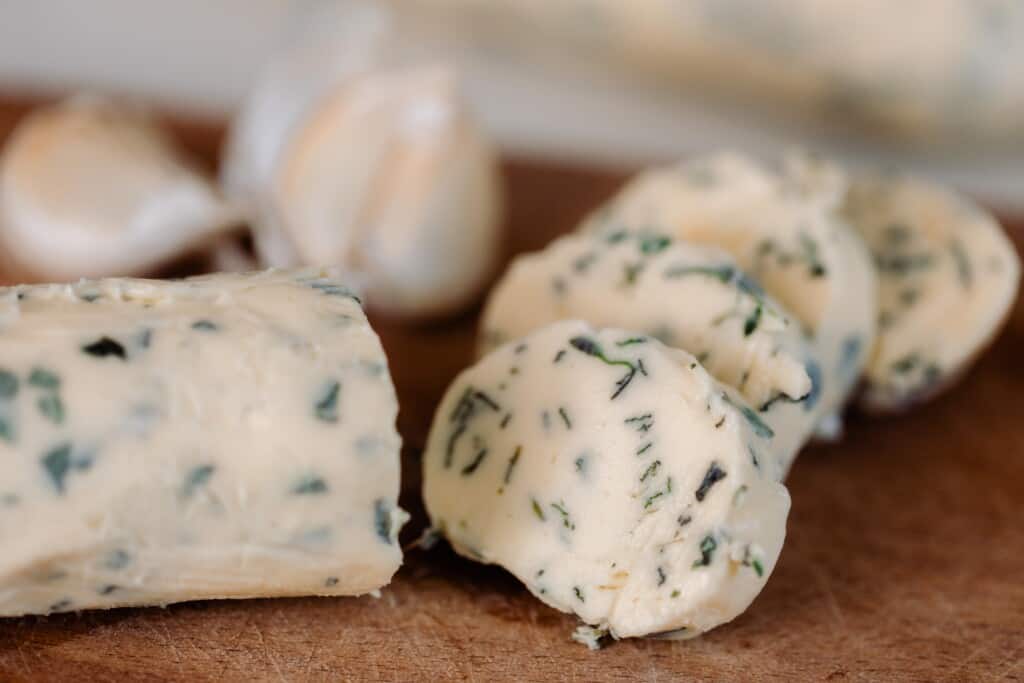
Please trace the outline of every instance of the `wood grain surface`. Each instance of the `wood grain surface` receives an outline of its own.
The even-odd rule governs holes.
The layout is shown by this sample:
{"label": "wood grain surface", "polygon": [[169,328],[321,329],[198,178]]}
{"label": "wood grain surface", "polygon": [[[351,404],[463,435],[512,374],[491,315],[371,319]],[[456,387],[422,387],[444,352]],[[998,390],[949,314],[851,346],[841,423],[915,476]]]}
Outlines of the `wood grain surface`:
{"label": "wood grain surface", "polygon": [[[806,449],[788,481],[793,503],[785,549],[767,588],[742,617],[698,639],[684,642],[622,641],[594,653],[568,640],[576,621],[537,602],[510,574],[457,558],[443,545],[428,551],[412,550],[392,585],[377,599],[299,599],[188,603],[164,609],[130,609],[0,621],[0,681],[268,680],[525,681],[686,680],[987,681],[1024,679],[1024,366],[1024,306],[1019,300],[1011,321],[992,349],[954,392],[905,416],[877,419],[853,414],[843,443]],[[452,377],[469,362],[476,320],[473,314],[442,323],[411,326],[375,320],[388,352],[401,404],[399,427],[405,439],[403,505],[415,515],[402,537],[408,543],[424,526],[418,494],[420,453],[435,405]],[[514,162],[506,164],[509,254],[540,247],[617,187],[623,175]],[[212,165],[220,135],[216,127],[176,125],[184,142]],[[24,106],[0,105],[0,139],[24,110]],[[1024,244],[1024,223],[1011,227],[1018,249]]]}

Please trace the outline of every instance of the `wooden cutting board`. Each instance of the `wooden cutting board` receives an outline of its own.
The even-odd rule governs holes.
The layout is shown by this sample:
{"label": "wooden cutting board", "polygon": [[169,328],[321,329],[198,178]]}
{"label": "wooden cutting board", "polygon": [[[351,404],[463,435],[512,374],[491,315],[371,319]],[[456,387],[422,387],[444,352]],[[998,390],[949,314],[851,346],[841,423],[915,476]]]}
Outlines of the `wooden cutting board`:
{"label": "wooden cutting board", "polygon": [[[390,680],[403,681],[472,680],[868,680],[975,681],[1024,679],[1024,366],[1024,305],[1018,300],[1011,322],[993,348],[954,392],[908,415],[874,420],[854,413],[842,444],[812,447],[802,454],[788,482],[793,504],[783,556],[764,592],[741,618],[694,641],[623,641],[594,653],[568,640],[576,621],[537,602],[510,574],[457,558],[445,547],[409,551],[405,565],[380,599],[296,599],[190,603],[163,609],[130,609],[0,621],[0,681]],[[468,315],[444,323],[415,326],[375,320],[389,356],[402,407],[398,425],[405,439],[403,505],[415,514],[402,539],[410,542],[423,527],[418,461],[433,410],[449,380],[470,361],[476,317]],[[516,162],[506,164],[509,253],[539,248],[614,190],[624,175]],[[176,126],[188,146],[212,164],[220,135],[215,127]],[[24,110],[24,105],[0,105],[0,139]],[[1024,223],[1010,226],[1019,251],[1024,243]]]}

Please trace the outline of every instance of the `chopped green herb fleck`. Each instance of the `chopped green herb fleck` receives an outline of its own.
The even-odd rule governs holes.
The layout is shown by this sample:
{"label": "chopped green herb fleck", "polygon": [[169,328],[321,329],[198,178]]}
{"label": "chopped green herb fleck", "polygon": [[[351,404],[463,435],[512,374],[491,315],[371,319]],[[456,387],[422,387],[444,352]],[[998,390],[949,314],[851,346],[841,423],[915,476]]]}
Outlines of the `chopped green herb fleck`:
{"label": "chopped green herb fleck", "polygon": [[17,393],[19,385],[19,380],[15,374],[5,369],[0,369],[0,399],[9,399],[14,397]]}
{"label": "chopped green herb fleck", "polygon": [[586,470],[587,458],[584,456],[580,456],[575,459],[574,463],[575,469],[578,473],[585,474]]}
{"label": "chopped green herb fleck", "polygon": [[575,259],[573,266],[574,272],[583,273],[593,264],[597,257],[597,252],[589,252]]}
{"label": "chopped green herb fleck", "polygon": [[547,521],[541,506],[536,499],[531,498],[532,509],[535,515],[542,521]]}
{"label": "chopped green herb fleck", "polygon": [[623,285],[631,285],[635,284],[639,276],[643,271],[644,267],[643,263],[628,264],[628,263],[623,266],[624,274]]}
{"label": "chopped green herb fleck", "polygon": [[747,406],[735,403],[728,394],[723,393],[722,396],[724,400],[735,408],[739,410],[753,430],[756,435],[762,438],[770,438],[774,437],[774,432],[752,409]]}
{"label": "chopped green herb fleck", "polygon": [[646,337],[631,337],[624,340],[616,342],[617,347],[623,347],[633,345],[646,343],[648,341]]}
{"label": "chopped green herb fleck", "polygon": [[973,273],[971,265],[965,249],[960,241],[955,239],[950,243],[950,248],[957,270],[960,283],[966,289],[971,287],[973,279]]}
{"label": "chopped green herb fleck", "polygon": [[807,395],[802,398],[804,405],[804,411],[809,412],[815,408],[822,394],[824,381],[823,374],[820,364],[816,360],[810,359],[805,366],[805,370],[811,381],[811,388]]}
{"label": "chopped green herb fleck", "polygon": [[194,330],[208,332],[218,331],[219,327],[217,324],[209,320],[203,319],[194,322],[190,327]]}
{"label": "chopped green herb fleck", "polygon": [[319,291],[325,295],[341,297],[350,299],[361,305],[362,303],[361,299],[350,290],[343,286],[328,280],[319,280],[308,283],[310,287]]}
{"label": "chopped green herb fleck", "polygon": [[653,427],[654,421],[652,413],[644,413],[644,414],[631,417],[625,420],[626,424],[634,426],[638,432],[647,432]]}
{"label": "chopped green herb fleck", "polygon": [[565,407],[560,407],[558,411],[567,429],[572,429],[572,424],[569,416]]}
{"label": "chopped green herb fleck", "polygon": [[291,489],[291,493],[298,495],[316,495],[328,492],[328,486],[325,480],[318,476],[312,475],[306,475],[299,480]]}
{"label": "chopped green herb fleck", "polygon": [[640,238],[639,243],[639,248],[642,253],[647,254],[656,254],[662,251],[671,244],[671,239],[662,235],[645,235]]}
{"label": "chopped green herb fleck", "polygon": [[899,295],[900,302],[906,307],[912,307],[918,300],[920,296],[920,290],[909,288],[901,291]]}
{"label": "chopped green herb fleck", "polygon": [[522,450],[522,445],[517,446],[513,454],[510,458],[507,465],[503,480],[507,486],[510,482],[512,473],[520,458]]}
{"label": "chopped green herb fleck", "polygon": [[83,352],[96,357],[101,358],[109,356],[114,356],[123,361],[126,360],[126,353],[122,344],[107,336],[104,336],[96,341],[81,347]]}
{"label": "chopped green herb fleck", "polygon": [[913,370],[921,361],[920,355],[916,353],[912,353],[892,363],[891,368],[893,372],[900,374],[906,374]]}
{"label": "chopped green herb fleck", "polygon": [[116,570],[122,569],[130,564],[131,560],[131,555],[122,549],[116,549],[109,554],[104,562],[104,566],[109,569]]}
{"label": "chopped green herb fleck", "polygon": [[646,372],[640,360],[636,365],[626,360],[612,360],[606,357],[599,344],[589,337],[579,336],[570,339],[570,345],[574,348],[587,355],[598,358],[607,365],[618,365],[628,368],[627,373],[616,382],[616,388],[611,397],[613,400],[620,396],[632,381],[638,371],[646,376]]}
{"label": "chopped green herb fleck", "polygon": [[758,577],[763,577],[764,571],[762,562],[751,554],[749,545],[747,546],[744,553],[744,557],[741,563],[744,566],[751,567],[755,572]]}
{"label": "chopped green herb fleck", "polygon": [[643,454],[647,451],[653,446],[653,442],[648,442],[636,451],[636,455],[638,456]]}
{"label": "chopped green herb fleck", "polygon": [[817,243],[805,233],[801,233],[799,237],[804,259],[807,264],[811,278],[818,278],[826,276],[826,270],[824,266],[820,261]]}
{"label": "chopped green herb fleck", "polygon": [[553,363],[559,363],[565,355],[566,351],[566,350],[562,349],[557,352],[554,358]]}
{"label": "chopped green herb fleck", "polygon": [[674,599],[679,597],[681,593],[678,589],[675,589],[671,592],[670,597]]}
{"label": "chopped green herb fleck", "polygon": [[28,381],[30,385],[44,389],[55,390],[59,388],[61,383],[59,376],[55,373],[47,369],[37,366],[32,369],[29,376]]}
{"label": "chopped green herb fleck", "polygon": [[677,524],[681,527],[685,526],[692,522],[692,516],[687,514],[682,514],[677,519]]}
{"label": "chopped green herb fleck", "polygon": [[744,322],[743,332],[745,337],[750,336],[757,329],[762,317],[762,306],[758,304]]}
{"label": "chopped green herb fleck", "polygon": [[576,526],[571,520],[569,512],[565,506],[564,501],[560,503],[551,503],[550,506],[558,512],[562,519],[563,526],[567,529],[571,530],[575,530]]}
{"label": "chopped green herb fleck", "polygon": [[733,498],[732,502],[733,506],[738,506],[742,501],[749,489],[747,485],[740,485],[733,494]]}
{"label": "chopped green herb fleck", "polygon": [[861,353],[862,341],[860,337],[856,335],[851,335],[844,340],[842,345],[841,358],[839,366],[840,371],[845,376],[852,374],[856,367]]}
{"label": "chopped green herb fleck", "polygon": [[37,402],[37,407],[42,415],[56,425],[62,424],[64,420],[64,405],[59,395],[55,394],[47,394],[40,397]]}
{"label": "chopped green herb fleck", "polygon": [[492,399],[485,393],[481,391],[475,391],[475,398],[480,401],[484,403],[489,407],[496,412],[500,410],[500,406]]}
{"label": "chopped green herb fleck", "polygon": [[383,499],[376,499],[374,506],[374,527],[377,534],[380,539],[389,545],[393,544],[394,520],[392,513],[392,507],[388,502]]}
{"label": "chopped green herb fleck", "polygon": [[907,226],[902,224],[895,223],[888,226],[884,229],[885,240],[891,245],[896,246],[904,244],[909,241],[912,234],[911,230]]}
{"label": "chopped green herb fleck", "polygon": [[640,478],[640,481],[643,482],[649,478],[655,475],[662,464],[660,460],[656,460],[648,466]]}
{"label": "chopped green herb fleck", "polygon": [[658,491],[650,496],[644,501],[643,508],[648,509],[656,500],[665,495],[666,491]]}
{"label": "chopped green herb fleck", "polygon": [[200,488],[206,484],[214,473],[216,468],[212,465],[207,464],[195,467],[188,472],[185,478],[181,491],[182,498],[190,498]]}
{"label": "chopped green herb fleck", "polygon": [[63,494],[65,489],[65,480],[72,467],[71,454],[71,444],[65,443],[54,448],[44,455],[42,459],[42,464],[59,494]]}
{"label": "chopped green herb fleck", "polygon": [[727,474],[719,465],[717,461],[713,461],[705,474],[701,483],[695,492],[695,496],[698,502],[702,502],[712,487],[718,482],[726,478]]}
{"label": "chopped green herb fleck", "polygon": [[581,602],[585,602],[585,598],[581,587],[577,586],[573,586],[573,591],[577,599]]}
{"label": "chopped green herb fleck", "polygon": [[324,583],[324,587],[330,588],[335,586],[339,583],[339,579],[336,577],[327,577]]}
{"label": "chopped green herb fleck", "polygon": [[666,580],[667,580],[667,576],[663,568],[660,565],[657,569],[657,586],[659,587],[665,584]]}
{"label": "chopped green herb fleck", "polygon": [[340,390],[340,383],[337,381],[332,381],[327,384],[327,387],[322,396],[315,404],[315,416],[320,420],[325,422],[334,423],[338,422],[338,412],[337,407]]}
{"label": "chopped green herb fleck", "polygon": [[512,418],[512,414],[507,412],[501,421],[499,425],[501,429],[505,429],[508,425]]}
{"label": "chopped green herb fleck", "polygon": [[724,283],[731,281],[735,274],[735,270],[732,266],[726,265],[717,267],[707,266],[681,266],[677,265],[669,268],[662,275],[668,279],[673,279],[680,278],[692,275],[700,275],[716,279]]}
{"label": "chopped green herb fleck", "polygon": [[461,476],[469,476],[475,473],[488,454],[488,449],[484,448],[478,452],[471,462],[468,463],[461,471]]}
{"label": "chopped green herb fleck", "polygon": [[119,589],[118,585],[111,584],[103,586],[97,591],[101,595],[109,595]]}
{"label": "chopped green herb fleck", "polygon": [[904,276],[916,270],[924,270],[930,268],[934,262],[931,254],[924,253],[920,254],[875,254],[875,266],[883,275]]}
{"label": "chopped green herb fleck", "polygon": [[591,356],[601,357],[603,356],[603,352],[598,344],[590,338],[580,336],[572,338],[570,341],[571,346],[584,353]]}
{"label": "chopped green herb fleck", "polygon": [[694,568],[710,565],[712,561],[714,552],[717,548],[717,542],[713,535],[707,535],[701,540],[699,548],[701,555],[700,559],[696,560],[693,565]]}

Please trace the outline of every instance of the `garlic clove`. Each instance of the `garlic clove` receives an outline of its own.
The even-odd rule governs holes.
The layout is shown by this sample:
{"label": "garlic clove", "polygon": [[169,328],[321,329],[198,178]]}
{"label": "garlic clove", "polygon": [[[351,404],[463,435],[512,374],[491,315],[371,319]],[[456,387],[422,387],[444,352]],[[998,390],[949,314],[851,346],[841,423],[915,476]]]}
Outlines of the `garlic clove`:
{"label": "garlic clove", "polygon": [[143,274],[203,245],[240,221],[240,212],[224,201],[211,184],[173,145],[152,119],[139,110],[92,96],[79,96],[29,114],[16,128],[0,157],[0,242],[10,273],[27,279],[70,280],[82,277]]}
{"label": "garlic clove", "polygon": [[371,74],[352,79],[324,100],[284,149],[271,195],[280,229],[286,233],[300,263],[341,263],[366,274],[368,305],[390,315],[427,316],[451,312],[465,306],[478,293],[493,270],[500,246],[499,223],[500,190],[495,154],[459,96],[455,74],[442,67],[423,67]]}

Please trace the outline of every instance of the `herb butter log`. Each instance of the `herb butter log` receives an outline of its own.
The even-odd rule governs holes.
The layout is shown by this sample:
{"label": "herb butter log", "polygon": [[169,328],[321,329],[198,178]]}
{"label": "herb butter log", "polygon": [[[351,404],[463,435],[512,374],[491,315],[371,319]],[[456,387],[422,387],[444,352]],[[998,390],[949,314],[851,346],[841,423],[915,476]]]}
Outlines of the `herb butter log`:
{"label": "herb butter log", "polygon": [[819,365],[799,323],[743,273],[728,254],[716,248],[675,242],[665,236],[622,232],[598,236],[578,234],[562,237],[540,252],[517,257],[493,292],[483,313],[483,351],[559,319],[583,319],[592,324],[635,330],[693,354],[718,380],[739,390],[776,434],[772,443],[782,471],[787,472],[796,454],[810,436],[820,416],[817,409],[823,380]]}
{"label": "herb butter log", "polygon": [[507,568],[541,600],[616,638],[646,636],[691,637],[733,619],[747,608],[770,576],[782,547],[790,501],[786,488],[778,481],[770,428],[736,393],[715,381],[692,355],[633,332],[595,329],[580,321],[561,321],[496,349],[452,383],[436,414],[424,456],[424,499],[433,527],[448,538],[460,555]]}
{"label": "herb butter log", "polygon": [[179,281],[108,279],[68,285],[22,286],[0,290],[0,573],[0,617],[132,605],[159,605],[191,599],[364,594],[386,585],[402,560],[395,536],[406,515],[397,506],[400,440],[395,430],[396,400],[382,348],[356,300],[331,270],[207,276]]}
{"label": "herb butter log", "polygon": [[847,179],[836,167],[794,156],[775,169],[736,154],[721,153],[646,172],[634,179],[612,200],[585,220],[581,229],[605,236],[620,232],[663,233],[686,241],[722,247],[808,330],[822,367],[824,383],[821,399],[821,435],[836,435],[840,429],[839,415],[865,367],[876,331],[876,276],[866,247],[839,215]]}
{"label": "herb butter log", "polygon": [[952,384],[1000,329],[1016,298],[1021,268],[1014,248],[994,218],[967,200],[938,186],[906,176],[870,173],[856,176],[845,198],[844,213],[872,250],[879,277],[879,334],[867,372],[862,402],[869,410],[892,411],[927,399]]}

